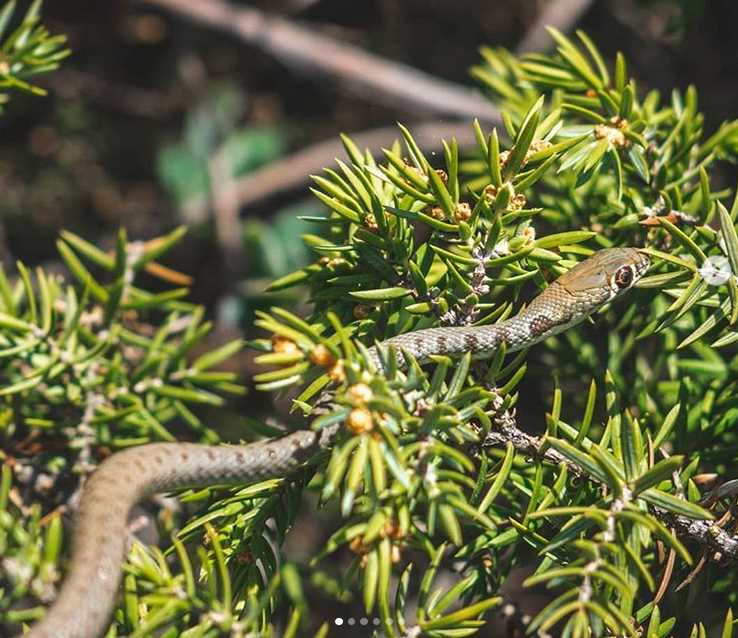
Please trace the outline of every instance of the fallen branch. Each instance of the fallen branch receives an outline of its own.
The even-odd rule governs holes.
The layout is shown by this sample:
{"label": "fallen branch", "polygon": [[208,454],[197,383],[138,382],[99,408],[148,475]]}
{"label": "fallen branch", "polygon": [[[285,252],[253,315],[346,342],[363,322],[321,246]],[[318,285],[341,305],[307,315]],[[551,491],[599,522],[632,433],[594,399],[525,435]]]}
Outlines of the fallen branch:
{"label": "fallen branch", "polygon": [[331,76],[368,99],[401,108],[405,111],[432,113],[469,119],[474,117],[486,122],[499,122],[499,112],[484,97],[463,86],[442,80],[406,65],[390,61],[343,42],[333,39],[281,17],[268,14],[251,7],[236,7],[220,0],[145,0],[148,4],[168,10],[193,21],[231,33],[247,43],[257,46],[289,66],[312,69]]}
{"label": "fallen branch", "polygon": [[[339,139],[331,139],[314,144],[291,155],[268,165],[239,179],[235,187],[239,204],[242,208],[262,204],[274,196],[304,188],[309,182],[310,175],[319,173],[337,157],[346,157],[343,147]],[[415,125],[410,125],[414,138],[421,147],[430,151],[442,149],[441,140],[455,137],[460,147],[469,147],[476,144],[470,122],[457,121],[446,123],[422,122]],[[390,146],[399,136],[399,130],[393,126],[359,132],[350,136],[360,149],[369,149],[374,152]]]}
{"label": "fallen branch", "polygon": [[544,7],[515,50],[518,55],[526,53],[545,51],[553,44],[546,27],[553,27],[562,32],[567,32],[575,25],[592,4],[592,0],[550,0]]}

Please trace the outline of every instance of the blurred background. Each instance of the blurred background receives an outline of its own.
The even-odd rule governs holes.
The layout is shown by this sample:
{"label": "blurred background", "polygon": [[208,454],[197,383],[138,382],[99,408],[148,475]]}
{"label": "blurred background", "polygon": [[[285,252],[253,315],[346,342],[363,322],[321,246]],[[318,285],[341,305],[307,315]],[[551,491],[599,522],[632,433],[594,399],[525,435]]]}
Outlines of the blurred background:
{"label": "blurred background", "polygon": [[[55,266],[57,232],[65,227],[102,246],[112,248],[117,228],[124,224],[131,239],[149,239],[184,223],[190,228],[187,237],[166,263],[193,276],[193,298],[206,306],[217,325],[210,348],[249,329],[256,308],[295,303],[294,293],[264,294],[267,283],[306,263],[309,256],[299,237],[312,229],[297,216],[321,214],[321,204],[308,193],[309,178],[342,154],[338,133],[350,132],[361,146],[387,147],[396,134],[395,122],[408,123],[424,148],[432,149],[442,135],[470,139],[469,120],[474,114],[494,125],[499,120],[496,111],[475,88],[468,69],[479,61],[479,48],[485,45],[519,51],[546,51],[552,44],[542,25],[553,24],[565,33],[584,28],[611,61],[621,49],[642,89],[697,86],[708,132],[737,111],[734,79],[738,73],[734,25],[738,23],[738,4],[730,0],[496,0],[368,0],[359,3],[334,0],[274,0],[249,3],[219,0],[152,0],[148,2],[69,0],[45,4],[44,21],[52,33],[66,33],[73,53],[57,71],[39,79],[50,94],[41,99],[18,94],[0,120],[0,254],[6,267],[20,259],[30,265]],[[251,392],[248,409],[260,410],[264,396]],[[251,370],[247,355],[234,362],[247,378]]]}
{"label": "blurred background", "polygon": [[[302,302],[294,291],[265,294],[267,284],[311,260],[299,237],[316,230],[298,216],[320,215],[323,207],[309,192],[309,178],[343,154],[338,134],[350,133],[361,146],[386,147],[396,135],[395,122],[408,123],[424,149],[436,148],[441,136],[470,140],[469,120],[475,115],[492,125],[500,122],[496,110],[475,88],[468,69],[479,62],[480,46],[504,47],[512,51],[545,51],[552,44],[542,25],[553,24],[563,32],[584,29],[610,61],[622,50],[642,90],[697,87],[709,132],[738,111],[737,3],[733,0],[368,0],[281,0],[245,2],[214,0],[152,0],[148,2],[69,0],[45,3],[42,20],[52,33],[66,33],[73,53],[58,70],[38,80],[49,93],[45,99],[16,94],[0,120],[0,260],[12,270],[15,261],[58,269],[55,242],[60,229],[68,229],[105,248],[113,248],[118,227],[125,226],[132,240],[148,240],[184,223],[190,229],[186,238],[166,259],[166,265],[192,276],[192,299],[205,305],[216,325],[208,349],[243,334],[250,338],[254,310],[274,305],[295,306]],[[233,414],[273,414],[267,396],[253,391],[238,405],[231,406]],[[313,520],[300,521],[302,534],[292,552],[315,545],[322,532]],[[253,370],[248,353],[231,361],[246,381]],[[232,418],[231,437],[238,438],[238,418]],[[145,285],[167,287],[167,283],[153,279]],[[726,186],[735,184],[735,175],[725,175]]]}
{"label": "blurred background", "polygon": [[[268,282],[306,263],[309,256],[299,237],[312,229],[297,216],[321,214],[321,204],[308,193],[309,177],[343,154],[338,136],[343,131],[375,149],[391,144],[397,120],[410,125],[424,148],[432,149],[441,136],[471,139],[470,117],[500,123],[496,111],[475,88],[468,69],[479,61],[479,48],[485,45],[519,51],[546,51],[552,43],[542,25],[553,24],[565,33],[584,28],[611,61],[621,49],[642,89],[697,86],[709,132],[737,110],[733,79],[738,73],[734,25],[738,23],[738,4],[730,0],[496,0],[368,0],[359,3],[334,0],[276,0],[246,3],[217,0],[155,0],[151,2],[67,0],[44,4],[44,22],[52,33],[66,33],[73,53],[56,72],[41,77],[39,83],[50,92],[44,99],[17,95],[0,120],[0,254],[6,268],[20,258],[29,265],[55,266],[57,233],[65,227],[102,246],[112,248],[117,229],[124,224],[131,239],[149,239],[184,223],[190,231],[166,264],[193,276],[193,298],[207,307],[218,328],[209,347],[248,331],[256,308],[295,303],[294,297],[263,293]],[[264,395],[251,392],[245,407],[260,413],[266,408]],[[252,372],[249,355],[234,361],[246,379]]]}

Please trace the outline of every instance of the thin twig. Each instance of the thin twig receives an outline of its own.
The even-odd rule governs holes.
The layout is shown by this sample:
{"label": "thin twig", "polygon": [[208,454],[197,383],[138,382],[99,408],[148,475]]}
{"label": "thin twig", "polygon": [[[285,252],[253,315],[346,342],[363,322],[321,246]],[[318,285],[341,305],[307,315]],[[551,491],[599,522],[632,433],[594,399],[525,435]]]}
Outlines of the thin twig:
{"label": "thin twig", "polygon": [[[314,144],[291,155],[268,165],[239,179],[236,187],[241,207],[254,206],[265,202],[274,196],[304,188],[312,175],[320,173],[325,166],[332,163],[336,157],[345,157],[345,152],[339,139],[331,139]],[[410,126],[413,136],[420,147],[429,151],[442,149],[441,140],[455,138],[461,148],[472,146],[476,143],[470,122],[452,122],[446,123],[423,122]],[[391,126],[364,131],[351,135],[352,139],[360,149],[368,149],[374,152],[390,147],[394,140],[400,137],[398,128]]]}
{"label": "thin twig", "polygon": [[[669,512],[661,508],[650,506],[648,511],[668,528],[673,528],[679,537],[686,539],[698,545],[720,560],[738,561],[738,538],[729,534],[712,521],[696,520]],[[541,439],[508,424],[501,428],[490,432],[484,445],[499,445],[511,442],[516,450],[534,458],[538,458],[557,465],[563,463],[575,475],[599,483],[597,478],[588,474],[584,469],[555,450],[548,448],[541,452]]]}
{"label": "thin twig", "polygon": [[226,274],[226,281],[236,281],[236,277],[239,273],[238,265],[244,260],[240,258],[241,246],[241,239],[239,215],[240,205],[236,181],[231,175],[231,169],[225,151],[221,150],[211,155],[209,163],[209,171],[212,195],[211,200],[214,215],[217,243],[220,248],[224,262]]}
{"label": "thin twig", "polygon": [[351,45],[331,38],[281,17],[268,14],[251,7],[236,7],[220,0],[145,0],[148,4],[162,8],[199,23],[231,33],[243,41],[262,49],[287,65],[302,68],[308,67],[330,76],[361,93],[364,98],[393,105],[407,111],[431,113],[470,119],[476,117],[482,121],[495,122],[499,120],[498,111],[482,96],[463,86],[440,79],[406,65],[390,61]]}
{"label": "thin twig", "polygon": [[[332,138],[316,143],[244,176],[232,183],[231,194],[235,193],[239,208],[244,209],[261,205],[276,197],[306,188],[311,175],[318,174],[338,157],[345,158],[346,154],[340,140]],[[457,121],[445,123],[423,122],[409,126],[418,145],[430,152],[442,149],[441,140],[455,138],[461,148],[469,148],[476,143],[470,122]],[[399,137],[399,131],[394,125],[351,134],[351,138],[360,149],[368,149],[375,153],[388,147]],[[206,198],[197,197],[187,201],[184,205],[192,216],[197,216],[211,204]]]}
{"label": "thin twig", "polygon": [[550,0],[544,7],[517,47],[515,53],[520,54],[544,51],[550,48],[553,43],[545,27],[553,27],[562,32],[567,32],[575,25],[592,4],[592,0]]}

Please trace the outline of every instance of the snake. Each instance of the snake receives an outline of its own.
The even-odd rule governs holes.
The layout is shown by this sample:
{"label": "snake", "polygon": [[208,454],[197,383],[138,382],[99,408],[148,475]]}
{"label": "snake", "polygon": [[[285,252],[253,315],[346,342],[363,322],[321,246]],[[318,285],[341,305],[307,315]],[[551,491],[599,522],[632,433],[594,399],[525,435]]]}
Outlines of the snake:
{"label": "snake", "polygon": [[[207,445],[188,443],[151,443],[115,453],[100,464],[87,481],[83,489],[73,534],[70,566],[59,593],[42,620],[33,626],[23,638],[100,638],[109,625],[122,577],[122,566],[128,551],[128,516],[135,504],[150,495],[189,487],[228,484],[239,484],[289,475],[330,447],[338,432],[340,424],[316,430],[299,430],[280,438],[243,445]],[[469,352],[475,358],[490,357],[505,344],[508,352],[524,349],[575,325],[630,288],[643,276],[650,264],[649,256],[637,248],[619,247],[598,250],[553,281],[525,307],[513,316],[493,325],[445,326],[418,330],[392,337],[369,349],[369,357],[376,368],[382,371],[388,346],[395,352],[412,355],[421,364],[428,362],[433,355],[459,356]]]}

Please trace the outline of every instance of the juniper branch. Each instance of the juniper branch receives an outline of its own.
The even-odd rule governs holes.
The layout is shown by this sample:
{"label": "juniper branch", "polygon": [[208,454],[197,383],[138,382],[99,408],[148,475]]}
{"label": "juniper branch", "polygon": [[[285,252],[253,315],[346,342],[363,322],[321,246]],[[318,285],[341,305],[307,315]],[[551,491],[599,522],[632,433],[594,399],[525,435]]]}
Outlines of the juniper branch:
{"label": "juniper branch", "polygon": [[[694,520],[682,515],[676,515],[658,507],[650,506],[649,511],[662,523],[675,531],[677,535],[692,542],[711,554],[715,560],[723,560],[738,561],[738,537],[730,534],[710,521]],[[600,484],[602,483],[582,467],[555,450],[545,446],[545,437],[540,437],[529,434],[518,428],[508,410],[507,415],[497,421],[500,429],[488,433],[483,446],[503,446],[510,442],[517,451],[533,458],[548,462],[554,465],[564,464],[573,475]]]}

